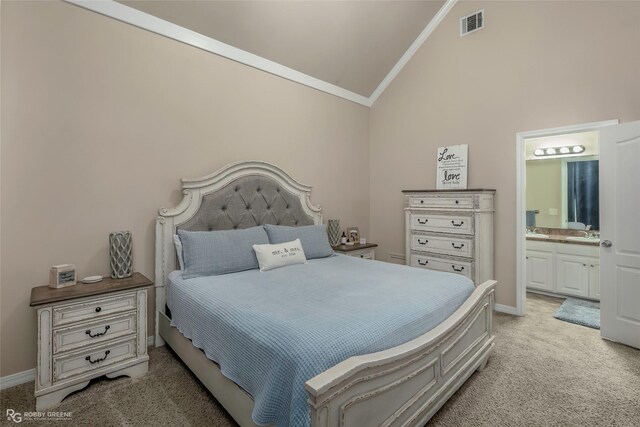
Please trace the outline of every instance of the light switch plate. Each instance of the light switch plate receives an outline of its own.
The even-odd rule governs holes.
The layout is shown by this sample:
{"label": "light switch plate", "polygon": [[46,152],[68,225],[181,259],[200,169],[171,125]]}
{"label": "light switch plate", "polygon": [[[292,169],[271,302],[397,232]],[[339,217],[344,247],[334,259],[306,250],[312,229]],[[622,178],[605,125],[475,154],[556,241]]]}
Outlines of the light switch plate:
{"label": "light switch plate", "polygon": [[557,216],[558,214],[558,209],[556,208],[550,208],[549,211],[549,215],[553,216]]}

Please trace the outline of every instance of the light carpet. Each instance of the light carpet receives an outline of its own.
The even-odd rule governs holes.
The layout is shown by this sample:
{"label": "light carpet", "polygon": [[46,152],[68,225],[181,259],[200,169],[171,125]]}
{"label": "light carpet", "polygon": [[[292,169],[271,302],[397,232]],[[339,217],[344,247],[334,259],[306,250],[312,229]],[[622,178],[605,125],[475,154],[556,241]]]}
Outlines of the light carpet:
{"label": "light carpet", "polygon": [[[428,426],[640,426],[640,350],[602,340],[599,331],[554,319],[553,315],[563,300],[530,294],[527,299],[527,317],[521,318],[500,314],[495,315],[496,346],[485,371],[474,374],[431,420]],[[92,382],[89,387],[68,397],[56,410],[73,412],[72,421],[60,421],[59,425],[97,426],[234,426],[234,422],[209,393],[171,351],[164,348],[150,350],[150,373],[136,381],[125,377],[113,380],[102,379]],[[5,414],[8,407],[18,411],[35,411],[32,382],[0,392],[1,422],[5,425],[16,425],[6,420]],[[24,422],[20,425],[44,425],[44,422]]]}

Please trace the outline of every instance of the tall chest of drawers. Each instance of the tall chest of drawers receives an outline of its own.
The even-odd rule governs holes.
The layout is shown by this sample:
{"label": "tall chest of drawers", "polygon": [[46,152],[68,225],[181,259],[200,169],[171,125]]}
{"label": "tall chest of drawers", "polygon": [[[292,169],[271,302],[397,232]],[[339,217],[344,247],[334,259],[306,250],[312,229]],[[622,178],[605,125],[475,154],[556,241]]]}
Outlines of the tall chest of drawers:
{"label": "tall chest of drawers", "polygon": [[494,241],[493,222],[495,190],[480,189],[468,190],[404,190],[405,206],[405,246],[406,264],[411,266],[454,273],[463,275],[474,281],[475,285],[494,278],[493,268],[494,260]]}
{"label": "tall chest of drawers", "polygon": [[138,272],[129,278],[118,280],[106,279],[101,282],[92,284],[80,284],[59,289],[52,289],[47,286],[32,288],[30,305],[37,309],[38,329],[38,352],[35,384],[36,410],[41,411],[57,405],[71,392],[84,388],[91,379],[105,375],[111,378],[123,375],[134,377],[144,375],[148,369],[148,361],[146,331],[147,309],[147,293],[152,285],[151,281]]}

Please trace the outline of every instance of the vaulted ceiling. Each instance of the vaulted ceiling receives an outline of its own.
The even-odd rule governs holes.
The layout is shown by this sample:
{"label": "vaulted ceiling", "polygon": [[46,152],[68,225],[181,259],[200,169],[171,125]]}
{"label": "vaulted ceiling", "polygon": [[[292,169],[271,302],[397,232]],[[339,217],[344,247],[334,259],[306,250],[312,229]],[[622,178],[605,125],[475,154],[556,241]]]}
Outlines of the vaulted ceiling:
{"label": "vaulted ceiling", "polygon": [[328,83],[369,98],[416,39],[443,6],[444,1],[195,1],[181,0],[163,1],[118,1],[125,5],[203,35],[267,59]]}

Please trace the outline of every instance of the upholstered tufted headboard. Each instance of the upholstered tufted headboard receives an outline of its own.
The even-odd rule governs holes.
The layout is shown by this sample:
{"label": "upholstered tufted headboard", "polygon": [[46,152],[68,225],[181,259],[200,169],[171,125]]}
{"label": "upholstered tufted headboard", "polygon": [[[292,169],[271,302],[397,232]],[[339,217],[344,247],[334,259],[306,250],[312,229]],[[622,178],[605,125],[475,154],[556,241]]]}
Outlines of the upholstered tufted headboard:
{"label": "upholstered tufted headboard", "polygon": [[301,202],[300,197],[287,191],[281,184],[270,177],[259,175],[250,175],[238,178],[221,189],[202,196],[201,206],[195,215],[177,228],[192,231],[205,231],[249,228],[257,225],[270,224],[293,226],[314,224],[314,217],[305,212]]}
{"label": "upholstered tufted headboard", "polygon": [[[264,224],[275,224],[293,226],[322,224],[321,208],[310,204],[311,187],[298,182],[281,169],[271,164],[258,161],[250,161],[230,164],[210,175],[200,178],[182,180],[183,198],[177,206],[171,209],[161,208],[156,223],[156,264],[155,268],[156,310],[164,310],[166,301],[165,286],[168,274],[176,268],[176,261],[173,237],[177,229],[196,231],[242,229]],[[156,330],[156,344],[161,340]]]}

